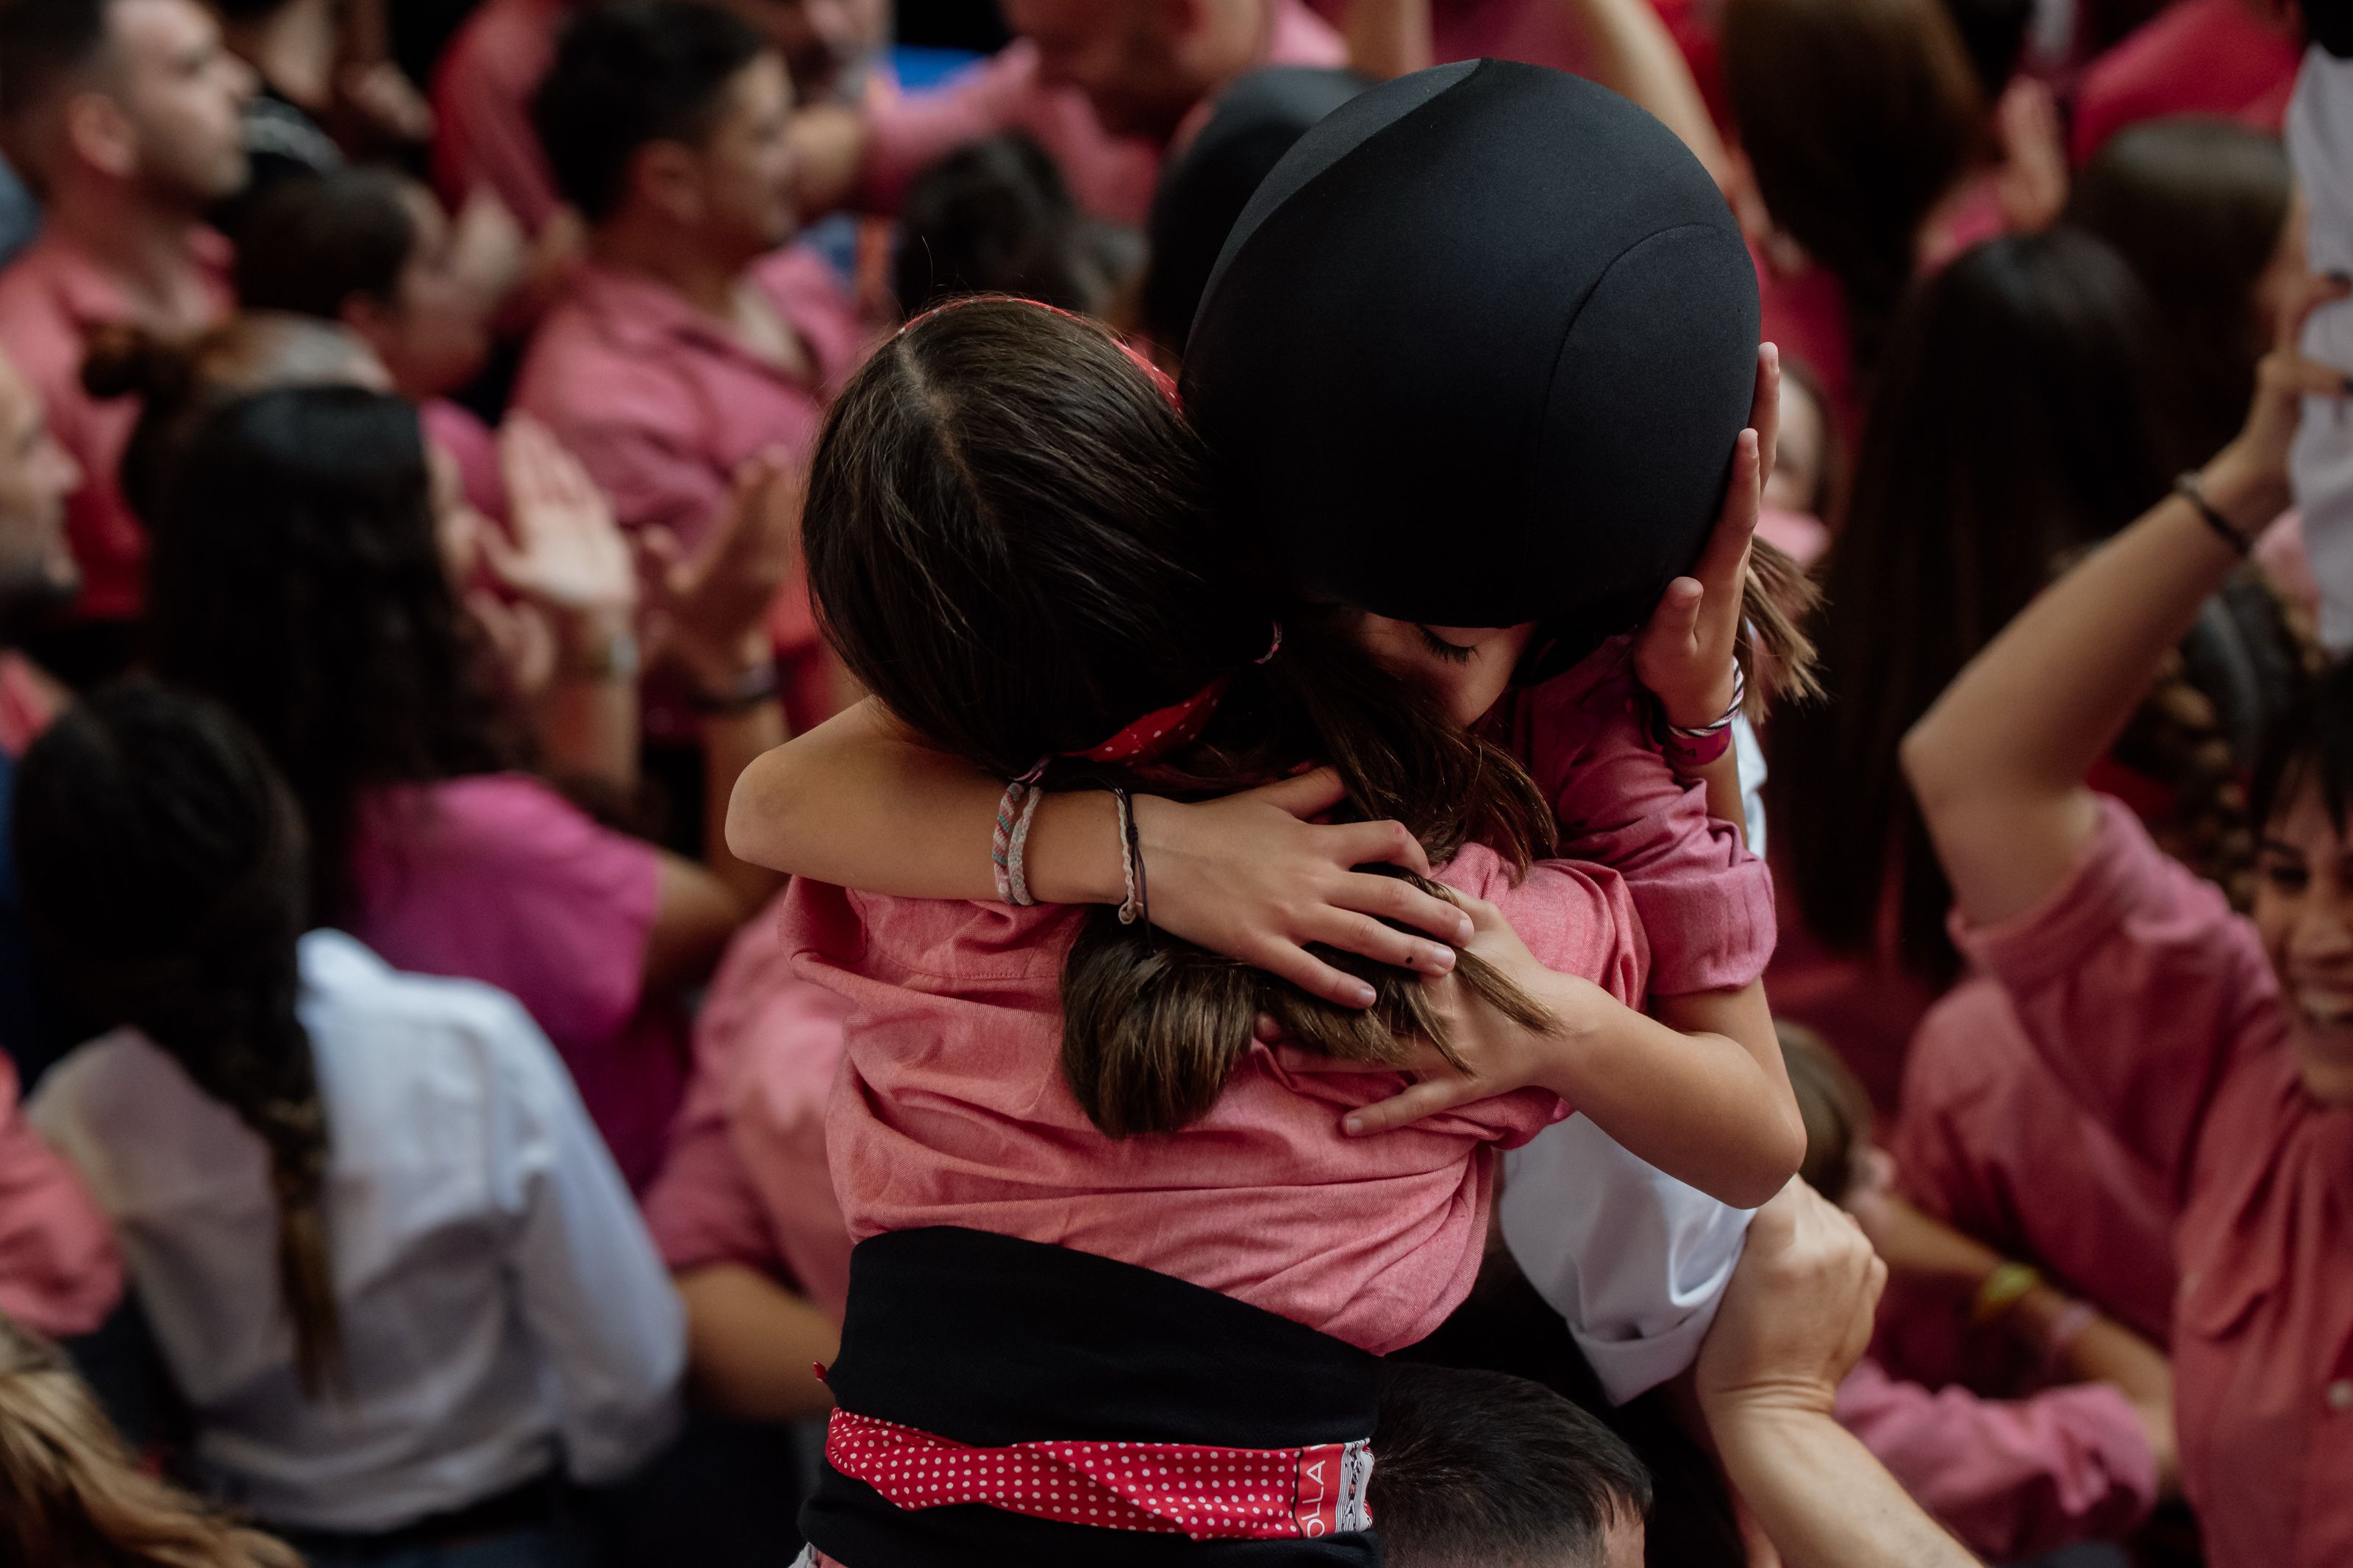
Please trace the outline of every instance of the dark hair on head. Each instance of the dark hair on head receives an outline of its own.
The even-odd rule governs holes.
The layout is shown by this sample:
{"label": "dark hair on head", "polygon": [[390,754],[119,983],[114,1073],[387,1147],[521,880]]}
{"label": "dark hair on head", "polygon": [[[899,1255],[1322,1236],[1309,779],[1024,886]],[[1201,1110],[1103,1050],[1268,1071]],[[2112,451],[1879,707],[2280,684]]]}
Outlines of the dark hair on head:
{"label": "dark hair on head", "polygon": [[297,175],[273,182],[251,198],[241,216],[234,278],[236,294],[244,309],[280,311],[333,321],[354,295],[389,303],[418,241],[418,229],[408,202],[409,181],[402,173],[383,167],[349,167],[323,174]]}
{"label": "dark hair on head", "polygon": [[1841,284],[1856,367],[1867,377],[1877,363],[1889,323],[1913,274],[1919,235],[1926,217],[1981,154],[1988,135],[1989,104],[1943,0],[1729,0],[1723,20],[1724,68],[1743,144],[1771,218]]}
{"label": "dark hair on head", "polygon": [[956,149],[923,172],[910,186],[900,208],[900,237],[894,261],[894,291],[902,310],[911,316],[949,296],[1001,292],[1084,313],[1101,315],[1136,262],[1134,237],[1094,222],[1080,212],[1053,158],[1024,132],[995,135]]}
{"label": "dark hair on head", "polygon": [[2353,798],[2353,658],[2341,658],[2332,663],[2269,729],[2258,758],[2250,792],[2253,820],[2266,834],[2306,789],[2317,789],[2319,800],[2340,832],[2344,829]]}
{"label": "dark hair on head", "polygon": [[[1273,576],[1221,510],[1199,441],[1145,369],[1103,328],[1024,302],[983,299],[929,316],[879,349],[837,401],[815,455],[803,532],[811,591],[828,637],[852,671],[918,736],[1002,778],[1051,757],[1046,787],[1101,787],[1145,775],[1072,759],[1137,721],[1222,680],[1225,694],[1200,742],[1152,766],[1145,788],[1182,796],[1217,794],[1280,778],[1302,762],[1329,762],[1345,780],[1352,812],[1402,820],[1439,859],[1474,838],[1523,863],[1550,844],[1550,810],[1507,753],[1451,724],[1430,695],[1384,672],[1348,636],[1348,615],[1285,610],[1272,594]],[[1343,1059],[1395,1062],[1412,1033],[1446,1039],[1414,976],[1342,959],[1374,980],[1382,1000],[1370,1014],[1329,1007],[1281,981],[1095,909],[1063,971],[1065,1075],[1083,1109],[1111,1135],[1179,1128],[1208,1109],[1266,1012],[1303,1042]],[[1544,1015],[1491,968],[1464,953],[1456,973],[1522,1020],[1541,1026]],[[1281,652],[1261,663],[1280,616]]]}
{"label": "dark hair on head", "polygon": [[1848,514],[1824,565],[1827,605],[1815,624],[1828,701],[1777,716],[1770,795],[1779,853],[1806,926],[1833,952],[1871,952],[1879,940],[1892,875],[1896,880],[1901,963],[1939,984],[1958,972],[1945,922],[1952,898],[1896,761],[1900,739],[1971,658],[2044,585],[2065,554],[2108,535],[2164,496],[2179,450],[2167,426],[2151,307],[2126,266],[2103,245],[2078,233],[2057,231],[1991,240],[1965,253],[1923,286],[1892,332],[1859,453]]}
{"label": "dark hair on head", "polygon": [[760,34],[725,7],[695,0],[624,0],[579,8],[562,30],[554,60],[532,100],[532,119],[559,191],[594,224],[612,216],[627,193],[630,163],[640,148],[659,141],[699,143],[717,121],[728,82],[769,48]]}
{"label": "dark hair on head", "polygon": [[105,1568],[302,1568],[300,1555],[282,1542],[241,1525],[143,1469],[63,1350],[0,1314],[0,1563]]}
{"label": "dark hair on head", "polygon": [[2195,453],[2217,450],[2238,432],[2252,396],[2257,363],[2270,346],[2271,324],[2258,319],[2253,288],[2279,248],[2295,197],[2294,174],[2277,138],[2221,119],[2182,117],[2132,126],[2109,140],[2074,179],[2065,219],[2109,242],[2130,264],[2157,305],[2164,325],[2162,350],[2179,369],[2174,385],[2184,400],[2184,435]]}
{"label": "dark hair on head", "polygon": [[279,1215],[279,1277],[304,1392],[316,1395],[341,1370],[323,1191],[330,1149],[309,1037],[298,1015],[297,940],[306,928],[306,838],[298,808],[252,736],[216,706],[136,680],[69,708],[26,753],[17,781],[12,829],[27,927],[63,1001],[92,1029],[132,1026],[179,1064],[201,1090],[231,1109],[265,1144]]}
{"label": "dark hair on head", "polygon": [[2033,0],[1943,0],[1986,100],[1989,105],[1999,99],[2017,71],[2034,9]]}
{"label": "dark hair on head", "polygon": [[106,44],[111,0],[13,0],[0,6],[0,119],[12,121],[47,100],[64,78],[89,66]]}
{"label": "dark hair on head", "polygon": [[1604,1568],[1611,1527],[1642,1520],[1652,1505],[1651,1478],[1631,1448],[1597,1417],[1551,1389],[1506,1373],[1390,1360],[1379,1368],[1379,1412],[1368,1500],[1391,1568]]}
{"label": "dark hair on head", "polygon": [[1775,1026],[1785,1066],[1807,1135],[1806,1152],[1798,1174],[1819,1194],[1834,1204],[1842,1201],[1855,1185],[1861,1161],[1873,1144],[1874,1118],[1871,1100],[1861,1081],[1820,1036],[1795,1023],[1776,1019]]}
{"label": "dark hair on head", "polygon": [[290,784],[311,832],[314,922],[350,919],[352,853],[362,812],[376,791],[498,769],[508,753],[437,542],[426,451],[415,408],[399,398],[345,386],[278,389],[237,399],[206,413],[185,441],[164,496],[149,571],[148,638],[151,664],[160,676],[222,700],[255,731]]}
{"label": "dark hair on head", "polygon": [[85,388],[95,399],[140,398],[140,415],[121,457],[118,477],[121,490],[132,514],[153,530],[180,447],[206,414],[239,395],[274,386],[363,384],[383,374],[371,350],[340,325],[316,319],[271,311],[246,311],[185,342],[165,339],[131,323],[100,323],[89,332],[81,377]]}

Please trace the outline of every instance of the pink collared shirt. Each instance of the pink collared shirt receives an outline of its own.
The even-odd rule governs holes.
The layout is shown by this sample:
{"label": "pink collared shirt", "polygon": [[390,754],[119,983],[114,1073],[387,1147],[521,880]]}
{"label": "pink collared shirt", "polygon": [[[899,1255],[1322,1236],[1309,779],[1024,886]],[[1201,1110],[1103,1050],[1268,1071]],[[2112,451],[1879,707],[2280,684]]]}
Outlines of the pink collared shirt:
{"label": "pink collared shirt", "polygon": [[485,0],[450,39],[432,80],[434,119],[433,176],[445,200],[457,211],[474,190],[485,187],[497,195],[527,231],[535,235],[562,203],[529,115],[529,101],[553,59],[554,37],[570,5],[570,0]]}
{"label": "pink collared shirt", "polygon": [[[747,348],[723,324],[651,278],[596,262],[586,265],[534,334],[515,388],[513,405],[541,420],[581,460],[612,502],[624,530],[666,529],[689,550],[706,533],[740,464],[775,447],[803,462],[813,447],[827,405],[860,355],[867,335],[850,298],[822,257],[793,246],[755,262],[748,278],[797,334],[810,370],[794,374]],[[830,712],[829,682],[803,584],[796,580],[781,601],[774,630],[788,678],[787,708],[796,723],[810,723]]]}
{"label": "pink collared shirt", "polygon": [[666,1264],[675,1272],[724,1262],[782,1275],[818,1307],[839,1319],[846,1303],[851,1242],[828,1170],[825,1127],[827,1105],[843,1057],[845,1005],[836,993],[797,976],[776,928],[785,895],[737,933],[712,978],[695,1024],[693,1073],[663,1170],[644,1198],[644,1215]]}
{"label": "pink collared shirt", "polygon": [[[1393,1094],[1407,1081],[1397,1072],[1335,1071],[1323,1059],[1255,1044],[1208,1114],[1178,1133],[1111,1141],[1089,1122],[1063,1082],[1059,990],[1063,959],[1089,910],[889,899],[800,880],[787,892],[782,931],[802,973],[847,1001],[847,1059],[826,1120],[834,1184],[853,1238],[926,1225],[956,1225],[1084,1250],[1191,1280],[1381,1353],[1425,1338],[1469,1292],[1484,1248],[1498,1148],[1515,1146],[1567,1113],[1556,1096],[1527,1090],[1471,1105],[1374,1138],[1350,1141],[1338,1129],[1344,1111]],[[1607,868],[1545,864],[1514,889],[1496,855],[1473,846],[1442,873],[1455,888],[1497,902],[1541,963],[1593,979],[1630,1004],[1644,994],[1646,949],[1624,884]]]}
{"label": "pink collared shirt", "polygon": [[1662,996],[1743,987],[1762,976],[1775,949],[1776,930],[1771,878],[1764,863],[1745,848],[1737,827],[1709,816],[1704,788],[1680,781],[1648,738],[1630,663],[1630,639],[1615,638],[1562,675],[1514,697],[1498,721],[1507,726],[1511,744],[1555,808],[1563,856],[1608,867],[1622,878],[1649,943],[1651,991]]}
{"label": "pink collared shirt", "polygon": [[[82,471],[82,483],[67,502],[66,530],[85,582],[77,612],[93,619],[134,619],[142,608],[147,535],[121,496],[120,463],[141,411],[137,398],[96,401],[80,384],[87,330],[135,319],[121,285],[82,247],[51,226],[0,273],[0,344],[41,400],[52,431]],[[231,257],[227,239],[201,226],[189,233],[190,254],[203,279],[215,317],[225,317],[235,306],[227,280]]]}
{"label": "pink collared shirt", "polygon": [[2012,1562],[2083,1542],[2121,1539],[2146,1520],[2158,1497],[2158,1464],[2138,1417],[2120,1392],[2104,1384],[2077,1384],[2012,1401],[1989,1400],[1955,1386],[1936,1390],[1891,1377],[1875,1361],[1862,1361],[1837,1392],[1835,1417],[1871,1450],[1914,1498],[1975,1551],[1993,1562]]}
{"label": "pink collared shirt", "polygon": [[97,1328],[121,1299],[123,1273],[111,1226],[70,1165],[37,1133],[20,1112],[16,1068],[5,1055],[0,1055],[0,1312],[45,1334],[58,1338],[86,1333]]}
{"label": "pink collared shirt", "polygon": [[2322,1106],[2305,1094],[2276,980],[2252,924],[2231,911],[2220,891],[2164,854],[2124,805],[2105,799],[2097,828],[2063,884],[2039,909],[1994,929],[1955,928],[1963,952],[2009,988],[2027,1037],[2079,1103],[2158,1173],[2173,1205],[2175,1254],[2182,1274],[2172,1341],[2183,1484],[2215,1568],[2337,1568],[2353,1559],[2353,1108]]}
{"label": "pink collared shirt", "polygon": [[521,1003],[555,1047],[623,1174],[636,1190],[653,1178],[685,1086],[685,1052],[678,1020],[643,990],[647,945],[659,909],[659,853],[649,846],[596,824],[542,781],[514,773],[458,778],[376,798],[363,815],[352,868],[357,898],[349,931],[396,969],[478,980],[505,991]]}
{"label": "pink collared shirt", "polygon": [[[1140,227],[1146,217],[1166,149],[1143,138],[1116,135],[1104,127],[1082,90],[1044,79],[1038,52],[1027,40],[1017,39],[1008,49],[973,67],[937,92],[905,97],[873,110],[856,202],[869,210],[893,212],[912,180],[959,145],[1003,132],[1026,131],[1054,157],[1080,206],[1108,221]],[[1299,0],[1271,0],[1270,26],[1259,66],[1340,67],[1346,63],[1346,48],[1334,29]],[[1176,136],[1176,146],[1197,133],[1208,108],[1205,102]]]}
{"label": "pink collared shirt", "polygon": [[1911,1045],[1903,1084],[1902,1112],[1888,1140],[1905,1194],[1926,1212],[2010,1257],[2031,1262],[2143,1336],[2162,1343],[2168,1334],[2177,1280],[2172,1251],[2170,1205],[2159,1174],[2104,1124],[2079,1109],[2029,1040],[2007,993],[1981,975],[1963,982],[1930,1010]]}

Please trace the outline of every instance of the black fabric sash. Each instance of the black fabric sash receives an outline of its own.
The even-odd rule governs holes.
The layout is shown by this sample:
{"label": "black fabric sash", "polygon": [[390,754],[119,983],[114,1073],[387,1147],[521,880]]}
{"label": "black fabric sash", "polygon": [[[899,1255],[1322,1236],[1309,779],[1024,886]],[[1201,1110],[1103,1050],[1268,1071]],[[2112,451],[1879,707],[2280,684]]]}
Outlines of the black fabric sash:
{"label": "black fabric sash", "polygon": [[[1091,1254],[955,1227],[929,1227],[878,1235],[854,1248],[842,1349],[827,1379],[842,1409],[984,1447],[1060,1438],[1208,1444],[1271,1449],[1368,1438],[1377,1422],[1377,1357],[1294,1322],[1179,1279]],[[904,1511],[863,1483],[825,1466],[801,1519],[806,1538],[849,1568],[1378,1568],[1381,1551],[1369,1532],[1311,1541],[1192,1542],[1183,1536],[1097,1530],[969,1504]]]}

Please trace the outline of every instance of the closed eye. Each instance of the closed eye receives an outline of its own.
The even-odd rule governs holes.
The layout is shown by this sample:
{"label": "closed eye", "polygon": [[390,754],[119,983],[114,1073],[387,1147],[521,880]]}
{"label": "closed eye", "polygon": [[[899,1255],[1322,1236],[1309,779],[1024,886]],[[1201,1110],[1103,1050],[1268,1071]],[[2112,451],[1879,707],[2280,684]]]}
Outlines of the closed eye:
{"label": "closed eye", "polygon": [[1454,664],[1469,664],[1475,651],[1473,647],[1455,644],[1440,637],[1426,626],[1416,624],[1415,628],[1428,652],[1440,658]]}

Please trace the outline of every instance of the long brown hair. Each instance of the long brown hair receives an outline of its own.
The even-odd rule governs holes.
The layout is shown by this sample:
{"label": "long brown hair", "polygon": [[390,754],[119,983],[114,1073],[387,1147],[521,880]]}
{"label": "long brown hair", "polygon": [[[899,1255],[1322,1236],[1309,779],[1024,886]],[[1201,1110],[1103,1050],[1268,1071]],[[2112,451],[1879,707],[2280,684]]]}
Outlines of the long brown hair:
{"label": "long brown hair", "polygon": [[1840,282],[1845,298],[1857,369],[1867,374],[1875,366],[1886,328],[1913,272],[1919,232],[1930,213],[1977,161],[1987,143],[1989,107],[1959,32],[1941,0],[1729,0],[1723,20],[1725,79],[1745,152],[1772,219]]}
{"label": "long brown hair", "polygon": [[309,1035],[298,1014],[297,940],[306,925],[305,836],[298,806],[252,737],[218,707],[145,682],[131,682],[69,709],[26,753],[18,778],[13,827],[26,919],[45,970],[80,1024],[96,1031],[131,1025],[179,1064],[199,1089],[234,1111],[263,1143],[278,1214],[278,1270],[304,1393],[315,1396],[341,1374],[338,1317],[330,1263],[325,1189],[330,1143]]}
{"label": "long brown hair", "polygon": [[1769,795],[1779,857],[1809,930],[1834,952],[1868,952],[1877,941],[1891,864],[1900,867],[1899,954],[1905,969],[1942,984],[1959,963],[1944,929],[1951,896],[1896,763],[1900,738],[1978,649],[2046,584],[2064,555],[2108,535],[2163,496],[2180,449],[2168,425],[2151,307],[2126,265],[2102,244],[2081,234],[2058,231],[1995,240],[1969,250],[1923,287],[1893,332],[1859,454],[1849,514],[1825,563],[1827,603],[1815,623],[1828,700],[1776,718]]}
{"label": "long brown hair", "polygon": [[0,1314],[0,1563],[43,1568],[302,1568],[301,1555],[280,1542],[237,1525],[142,1470],[64,1353]]}
{"label": "long brown hair", "polygon": [[2253,392],[2256,364],[2271,344],[2273,323],[2260,319],[2253,290],[2279,247],[2295,199],[2294,173],[2278,138],[2229,121],[2181,116],[2133,126],[2113,136],[2074,179],[2065,219],[2109,242],[2130,264],[2157,305],[2165,325],[2161,351],[2179,367],[2172,386],[2184,401],[2186,437],[2195,453],[2216,451],[2238,433]]}
{"label": "long brown hair", "polygon": [[[1131,785],[1184,798],[1219,794],[1277,779],[1304,762],[1330,763],[1346,783],[1350,814],[1402,820],[1439,859],[1476,840],[1521,865],[1551,847],[1549,807],[1508,753],[1452,724],[1430,695],[1381,669],[1351,637],[1351,612],[1284,606],[1271,589],[1274,574],[1224,518],[1199,442],[1150,373],[1102,328],[1027,303],[981,299],[922,319],[876,353],[835,404],[814,460],[804,531],[809,582],[823,626],[848,665],[914,733],[1000,777],[1021,776],[1045,757],[1049,789]],[[1326,952],[1375,984],[1380,999],[1368,1014],[1334,1007],[1257,970],[1094,910],[1068,956],[1062,984],[1065,1079],[1091,1119],[1112,1136],[1177,1129],[1207,1110],[1250,1043],[1257,1016],[1271,1013],[1300,1041],[1343,1060],[1396,1064],[1417,1035],[1448,1047],[1418,977]],[[1088,763],[1073,755],[1218,682],[1223,695],[1198,741],[1145,767]],[[1531,1027],[1549,1022],[1538,1006],[1468,952],[1456,975]]]}

